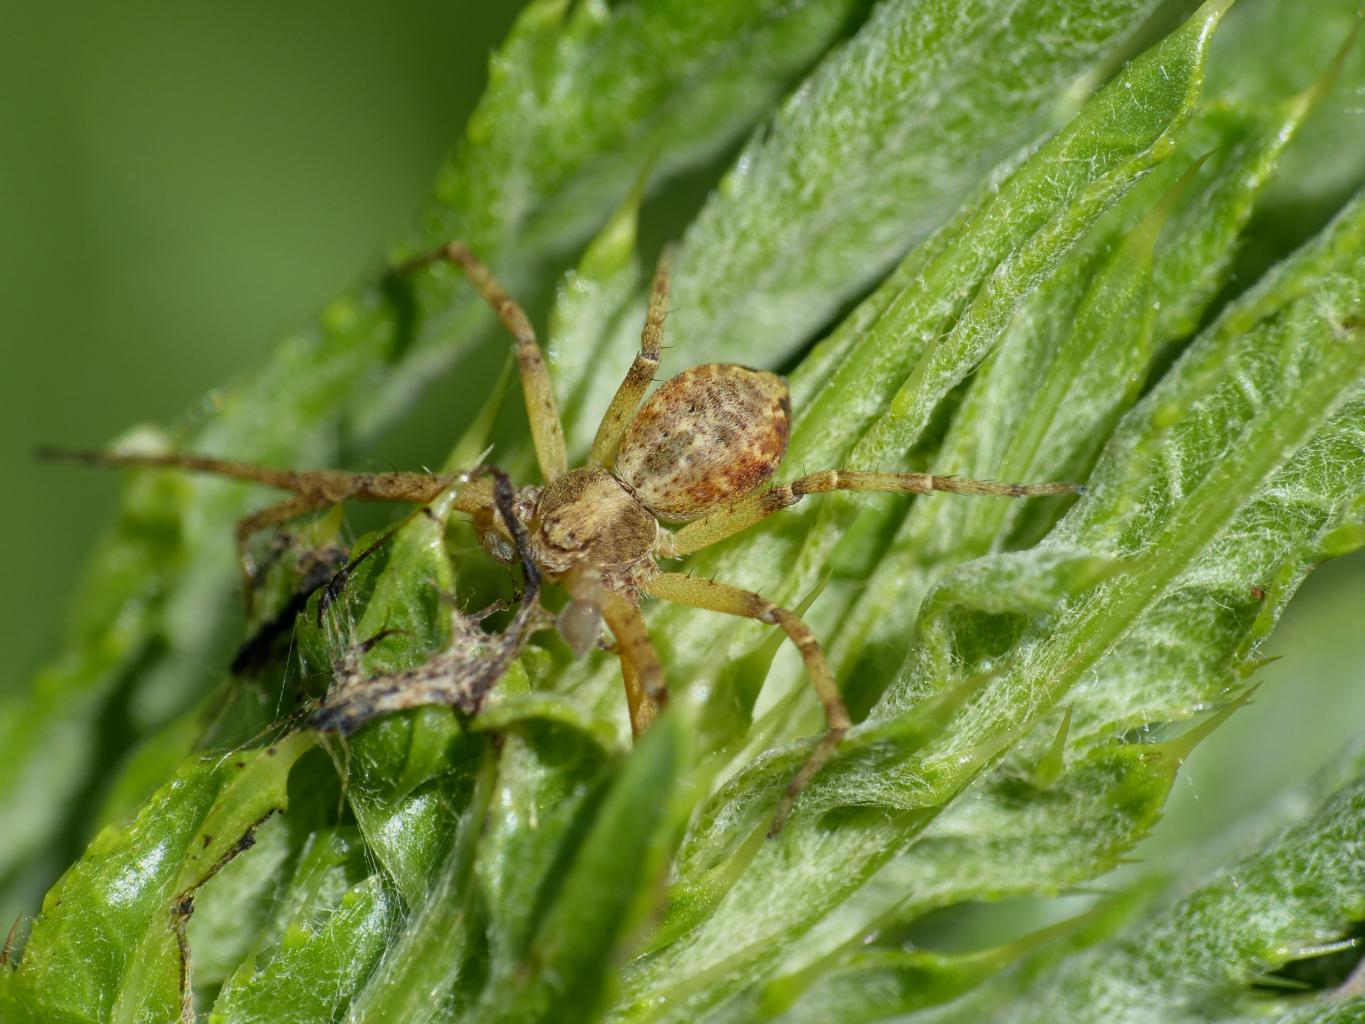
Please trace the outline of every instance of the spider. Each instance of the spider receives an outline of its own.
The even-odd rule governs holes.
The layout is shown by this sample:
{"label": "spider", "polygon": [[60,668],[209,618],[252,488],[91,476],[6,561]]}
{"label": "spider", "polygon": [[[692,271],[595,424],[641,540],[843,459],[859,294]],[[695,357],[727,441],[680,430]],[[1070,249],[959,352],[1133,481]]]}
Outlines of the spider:
{"label": "spider", "polygon": [[528,559],[527,572],[566,589],[569,600],[557,619],[560,633],[579,657],[597,642],[605,622],[621,663],[631,730],[638,738],[667,700],[664,670],[639,607],[647,596],[778,626],[797,647],[825,715],[827,728],[780,798],[769,834],[778,833],[805,785],[829,760],[852,723],[820,645],[803,618],[756,593],[660,567],[720,542],[813,494],[844,490],[904,493],[950,492],[1018,497],[1080,492],[1079,485],[1060,483],[1016,484],[916,473],[831,469],[771,485],[787,448],[792,413],[787,385],[773,373],[733,364],[712,363],[683,370],[645,398],[660,361],[670,277],[667,249],[661,257],[652,285],[640,348],[598,427],[586,464],[569,469],[564,435],[545,361],[528,317],[464,243],[454,242],[398,266],[397,273],[414,273],[443,261],[459,268],[512,335],[533,444],[543,483],[512,489],[498,470],[473,475],[396,472],[292,471],[188,454],[148,455],[94,452],[61,454],[106,465],[155,466],[205,472],[283,489],[293,496],[243,518],[235,531],[248,595],[254,577],[247,545],[252,533],[347,500],[429,503],[459,484],[453,508],[471,516],[484,549],[503,564]]}

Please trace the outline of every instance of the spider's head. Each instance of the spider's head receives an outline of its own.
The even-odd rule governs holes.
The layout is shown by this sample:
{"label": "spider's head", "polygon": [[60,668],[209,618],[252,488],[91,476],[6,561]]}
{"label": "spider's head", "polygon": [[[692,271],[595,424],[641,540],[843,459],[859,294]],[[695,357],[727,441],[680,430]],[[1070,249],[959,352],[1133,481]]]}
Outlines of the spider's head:
{"label": "spider's head", "polygon": [[651,555],[659,529],[653,514],[624,485],[605,469],[592,466],[571,470],[542,488],[529,529],[533,559],[549,578],[561,578],[578,564],[587,563],[601,570],[619,570],[633,566]]}

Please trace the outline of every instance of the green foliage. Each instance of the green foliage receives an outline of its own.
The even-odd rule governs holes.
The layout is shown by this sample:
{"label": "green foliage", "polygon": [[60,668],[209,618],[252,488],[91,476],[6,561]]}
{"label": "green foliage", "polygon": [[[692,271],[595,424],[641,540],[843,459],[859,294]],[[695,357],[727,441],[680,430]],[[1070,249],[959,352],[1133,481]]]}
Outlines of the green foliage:
{"label": "green foliage", "polygon": [[[1303,964],[1351,949],[1353,942],[1338,943],[1343,921],[1360,919],[1365,903],[1358,868],[1365,850],[1365,782],[1365,749],[1357,745],[1297,794],[1284,815],[1287,827],[1254,852],[1233,861],[1164,907],[1152,909],[1150,895],[1117,909],[1133,920],[1129,927],[1075,956],[1034,967],[1036,975],[1021,999],[1017,983],[1023,965],[997,978],[937,1019],[1023,1021],[1185,1021],[1266,1019],[1275,994],[1282,998],[1295,990],[1295,977],[1285,965]],[[1281,1018],[1287,1022],[1359,1019],[1360,993],[1341,992],[1341,1001],[1304,1007]]]}
{"label": "green foliage", "polygon": [[[482,581],[445,503],[407,521],[351,578],[342,600],[283,621],[295,647],[282,667],[206,689],[202,665],[222,624],[212,612],[231,581],[230,524],[256,497],[237,485],[141,473],[89,574],[66,652],[0,715],[0,879],[29,871],[64,828],[90,838],[0,972],[0,1017],[23,1021],[165,1020],[189,1006],[212,1021],[1250,1020],[1357,1020],[1360,983],[1295,965],[1349,952],[1365,913],[1365,766],[1354,751],[1305,797],[1269,808],[1209,879],[1146,880],[1075,914],[956,951],[917,941],[939,914],[1072,890],[1113,870],[1155,823],[1189,751],[1250,699],[1261,644],[1312,566],[1365,544],[1365,192],[1322,206],[1317,232],[1284,233],[1280,169],[1350,117],[1339,91],[1365,87],[1365,61],[1346,45],[1356,5],[1338,0],[1288,48],[1267,38],[1294,17],[1289,0],[1230,0],[1213,0],[1137,47],[1152,2],[807,4],[543,1],[528,6],[494,63],[488,94],[438,182],[436,202],[397,255],[461,234],[518,290],[548,279],[566,252],[598,233],[556,292],[547,345],[572,447],[580,454],[637,341],[642,305],[639,213],[646,185],[714,157],[743,130],[759,125],[679,243],[668,369],[717,358],[772,365],[815,338],[840,305],[881,279],[790,373],[797,418],[785,475],[839,466],[1088,482],[1080,499],[823,497],[692,559],[691,567],[801,607],[824,645],[859,722],[774,840],[764,836],[775,803],[822,727],[800,660],[758,627],[668,605],[648,612],[675,694],[668,713],[632,748],[614,660],[600,653],[576,662],[552,639],[514,663],[479,717],[433,706],[386,716],[344,742],[275,723],[276,709],[460,650],[471,641],[447,595]],[[365,280],[177,444],[277,463],[328,461],[398,414],[423,377],[487,344],[487,316],[452,272],[404,282]],[[93,753],[112,712],[134,752],[111,780],[98,833],[67,802],[112,768]],[[276,615],[304,568],[282,556],[268,579],[257,627]],[[496,429],[499,387],[450,455],[468,466]],[[324,515],[296,541],[305,552],[336,543],[340,519]],[[1365,176],[1365,152],[1331,152],[1335,181]],[[1253,281],[1237,276],[1268,246],[1277,262]],[[507,468],[527,465],[525,442],[498,451]]]}

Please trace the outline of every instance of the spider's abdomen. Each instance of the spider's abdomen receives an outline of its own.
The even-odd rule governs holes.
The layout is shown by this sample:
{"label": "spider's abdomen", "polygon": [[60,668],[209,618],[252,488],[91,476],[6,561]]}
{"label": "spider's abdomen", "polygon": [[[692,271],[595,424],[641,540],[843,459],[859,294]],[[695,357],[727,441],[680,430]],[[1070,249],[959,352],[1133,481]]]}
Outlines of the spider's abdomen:
{"label": "spider's abdomen", "polygon": [[772,476],[785,454],[790,430],[790,402],[785,382],[774,374],[730,364],[709,364],[689,369],[665,382],[642,407],[626,432],[618,453],[615,471],[647,507],[662,518],[673,521],[691,520],[754,489]]}
{"label": "spider's abdomen", "polygon": [[533,556],[543,569],[553,576],[564,573],[582,560],[605,569],[631,566],[649,555],[656,540],[658,525],[651,513],[606,470],[594,466],[571,470],[542,488],[531,526],[531,541]]}

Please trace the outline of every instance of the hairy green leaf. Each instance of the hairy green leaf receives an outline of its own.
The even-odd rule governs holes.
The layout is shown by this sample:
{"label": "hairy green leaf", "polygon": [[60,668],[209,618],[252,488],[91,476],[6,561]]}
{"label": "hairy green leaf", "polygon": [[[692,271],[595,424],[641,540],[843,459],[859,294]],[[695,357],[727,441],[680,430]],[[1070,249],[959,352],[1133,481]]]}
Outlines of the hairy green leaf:
{"label": "hairy green leaf", "polygon": [[[1275,990],[1266,976],[1289,961],[1311,955],[1340,937],[1350,923],[1365,917],[1365,881],[1359,868],[1365,856],[1365,780],[1357,774],[1308,820],[1284,832],[1255,853],[1231,863],[1192,892],[1112,940],[1066,962],[1032,986],[1025,998],[996,1018],[1005,1021],[1196,1021],[1236,1019],[1244,1014],[1264,1020]],[[1307,1011],[1307,1020],[1343,1010],[1329,994],[1322,1004]],[[1279,1001],[1288,1008],[1295,1000],[1292,986],[1279,990]],[[1360,771],[1359,751],[1346,759]],[[1302,1010],[1288,1019],[1306,1019]]]}
{"label": "hairy green leaf", "polygon": [[20,1021],[127,1021],[175,1018],[181,1010],[182,986],[190,974],[183,928],[193,911],[196,894],[230,860],[251,847],[256,829],[270,816],[286,808],[286,780],[296,759],[313,745],[312,737],[300,732],[268,748],[205,757],[188,762],[127,826],[105,828],[49,894],[25,948],[21,966],[0,983],[0,1007],[8,1007],[5,1018]]}
{"label": "hairy green leaf", "polygon": [[[769,364],[783,358],[844,302],[873,282],[913,242],[930,232],[978,180],[1020,145],[1033,141],[1073,108],[1067,89],[1112,51],[1154,5],[1148,0],[1024,3],[1013,0],[982,0],[964,4],[895,0],[881,5],[854,39],[831,55],[780,108],[766,130],[752,139],[678,245],[668,331],[680,344],[674,370],[715,359]],[[576,332],[601,339],[590,350],[598,364],[628,365],[644,307],[624,304],[632,272],[623,268],[583,312]],[[608,373],[576,380],[568,416],[572,427],[584,404],[597,416],[617,383]],[[573,369],[589,365],[583,337],[556,331],[554,351],[571,381]],[[572,292],[585,286],[582,272],[566,286],[569,302],[588,301]],[[1061,21],[1067,29],[1057,33],[1044,27]]]}
{"label": "hairy green leaf", "polygon": [[[1143,1],[930,3],[897,1],[881,5],[857,37],[829,60],[780,108],[769,131],[746,148],[714,199],[691,226],[680,251],[675,324],[697,362],[735,351],[779,355],[860,288],[875,280],[909,244],[935,227],[978,179],[1016,147],[1032,140],[1056,113],[1056,96],[1120,41],[1154,5]],[[1065,19],[1065,32],[1049,30]]]}
{"label": "hairy green leaf", "polygon": [[[1233,684],[1235,660],[1261,633],[1262,601],[1253,592],[1262,578],[1283,580],[1282,601],[1316,555],[1316,543],[1348,514],[1364,475],[1360,359],[1361,252],[1349,248],[1363,206],[1356,204],[1279,279],[1278,308],[1265,293],[1247,298],[1261,315],[1243,334],[1224,325],[1241,322],[1238,306],[1191,348],[1164,381],[1122,424],[1091,480],[1091,493],[1034,553],[988,559],[945,578],[921,625],[923,639],[901,677],[876,706],[849,753],[813,784],[789,840],[761,851],[708,921],[641,969],[635,991],[644,1006],[661,995],[703,1006],[719,980],[752,977],[783,946],[868,877],[937,814],[937,810],[1012,746],[1011,763],[1038,757],[1056,730],[1035,730],[1043,711],[1070,695],[1072,750],[1117,737],[1132,728],[1186,717]],[[1014,573],[1045,568],[1058,548],[1086,550],[1124,562],[1125,571],[1067,598],[1041,620],[1029,607],[980,606],[975,597],[993,580],[1010,595]],[[764,805],[753,790],[780,786],[784,773],[761,763],[732,780],[689,843],[708,858],[746,834]],[[925,686],[970,683],[976,692],[949,727],[930,741],[898,727],[923,713]],[[888,811],[831,814],[824,825],[810,819],[813,809],[871,805]],[[671,978],[651,997],[655,977]],[[680,987],[678,975],[699,979]]]}
{"label": "hairy green leaf", "polygon": [[[1205,46],[1220,8],[1212,8],[1106,86],[1064,129],[966,205],[961,213],[915,251],[849,321],[852,326],[825,343],[844,349],[831,371],[817,348],[814,366],[827,378],[806,403],[793,433],[786,471],[788,475],[836,466],[907,468],[905,456],[938,401],[984,359],[1048,274],[1104,212],[1169,153],[1198,96]],[[791,566],[778,593],[793,596],[808,592],[828,568],[831,552],[852,526],[846,549],[864,541],[853,522],[859,508],[885,508],[888,502],[835,494],[785,513],[782,521],[700,563],[739,585],[772,586],[774,566]],[[688,651],[709,649],[699,637],[710,619],[665,612],[655,618],[688,668]],[[806,387],[801,369],[791,383],[799,404]]]}
{"label": "hairy green leaf", "polygon": [[268,930],[224,984],[209,1018],[216,1024],[276,1021],[282,1007],[288,1007],[291,1018],[300,1022],[333,1021],[339,1009],[348,1004],[389,943],[398,906],[380,876],[367,874],[359,832],[353,828],[323,830],[310,834]]}

